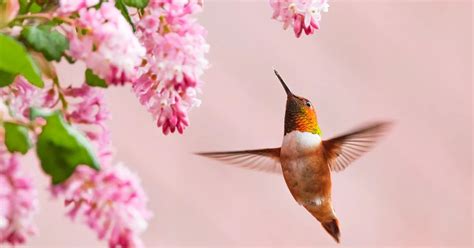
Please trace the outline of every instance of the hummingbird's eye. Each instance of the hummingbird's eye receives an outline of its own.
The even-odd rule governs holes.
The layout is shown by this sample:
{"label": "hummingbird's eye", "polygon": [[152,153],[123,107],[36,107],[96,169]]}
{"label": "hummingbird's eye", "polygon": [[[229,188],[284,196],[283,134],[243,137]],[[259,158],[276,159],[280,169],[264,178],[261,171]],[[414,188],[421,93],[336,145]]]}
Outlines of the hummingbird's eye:
{"label": "hummingbird's eye", "polygon": [[306,101],[306,106],[311,107],[312,106],[310,101]]}

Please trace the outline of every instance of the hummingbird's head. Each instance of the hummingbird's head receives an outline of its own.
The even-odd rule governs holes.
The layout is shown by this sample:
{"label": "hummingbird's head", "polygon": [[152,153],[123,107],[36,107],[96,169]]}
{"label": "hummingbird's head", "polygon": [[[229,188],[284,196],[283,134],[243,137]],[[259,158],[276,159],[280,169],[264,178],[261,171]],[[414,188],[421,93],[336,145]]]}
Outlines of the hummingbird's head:
{"label": "hummingbird's head", "polygon": [[276,70],[274,70],[275,73],[283,87],[287,95],[287,101],[286,106],[284,134],[289,133],[293,131],[308,132],[315,134],[321,135],[321,132],[317,120],[315,109],[312,103],[308,99],[294,95],[289,89],[284,81]]}

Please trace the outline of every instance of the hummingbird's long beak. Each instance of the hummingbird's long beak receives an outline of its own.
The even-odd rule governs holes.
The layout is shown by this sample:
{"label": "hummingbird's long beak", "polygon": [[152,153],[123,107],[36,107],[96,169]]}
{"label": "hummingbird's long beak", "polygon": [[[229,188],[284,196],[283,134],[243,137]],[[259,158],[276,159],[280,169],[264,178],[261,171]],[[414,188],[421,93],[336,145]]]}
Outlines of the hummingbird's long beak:
{"label": "hummingbird's long beak", "polygon": [[280,75],[277,71],[278,70],[274,69],[274,72],[281,83],[287,95],[287,96],[291,96],[293,95],[292,93]]}

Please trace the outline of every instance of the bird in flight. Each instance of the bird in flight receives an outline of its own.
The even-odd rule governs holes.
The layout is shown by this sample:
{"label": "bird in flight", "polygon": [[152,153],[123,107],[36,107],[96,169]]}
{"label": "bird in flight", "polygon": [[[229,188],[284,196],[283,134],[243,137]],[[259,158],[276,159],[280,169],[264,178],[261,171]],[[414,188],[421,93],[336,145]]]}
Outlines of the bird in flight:
{"label": "bird in flight", "polygon": [[287,95],[283,141],[281,147],[251,150],[212,152],[202,152],[197,154],[241,167],[268,172],[283,174],[286,184],[295,200],[317,219],[328,233],[333,237],[336,242],[340,243],[340,231],[339,222],[332,205],[331,183],[331,173],[344,170],[355,160],[371,149],[375,144],[388,130],[391,125],[391,122],[377,122],[364,126],[331,139],[323,140],[318,123],[314,105],[307,99],[293,94],[277,71],[275,70],[276,75],[283,87]]}

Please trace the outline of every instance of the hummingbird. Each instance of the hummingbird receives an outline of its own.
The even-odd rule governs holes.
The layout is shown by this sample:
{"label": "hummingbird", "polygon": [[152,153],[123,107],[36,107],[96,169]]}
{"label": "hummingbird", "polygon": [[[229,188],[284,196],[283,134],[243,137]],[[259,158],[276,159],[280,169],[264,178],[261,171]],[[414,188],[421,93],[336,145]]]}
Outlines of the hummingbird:
{"label": "hummingbird", "polygon": [[332,172],[338,172],[347,168],[350,164],[372,148],[375,144],[389,129],[392,123],[382,121],[363,126],[341,135],[327,140],[322,139],[314,105],[307,99],[293,94],[278,72],[273,70],[284,89],[287,97],[284,125],[284,134],[281,147],[251,150],[247,150],[197,153],[197,154],[241,167],[268,172],[282,174],[289,190],[294,199],[319,221],[324,229],[333,237],[336,242],[340,243],[340,226],[333,207],[331,189],[332,185],[331,176]]}

